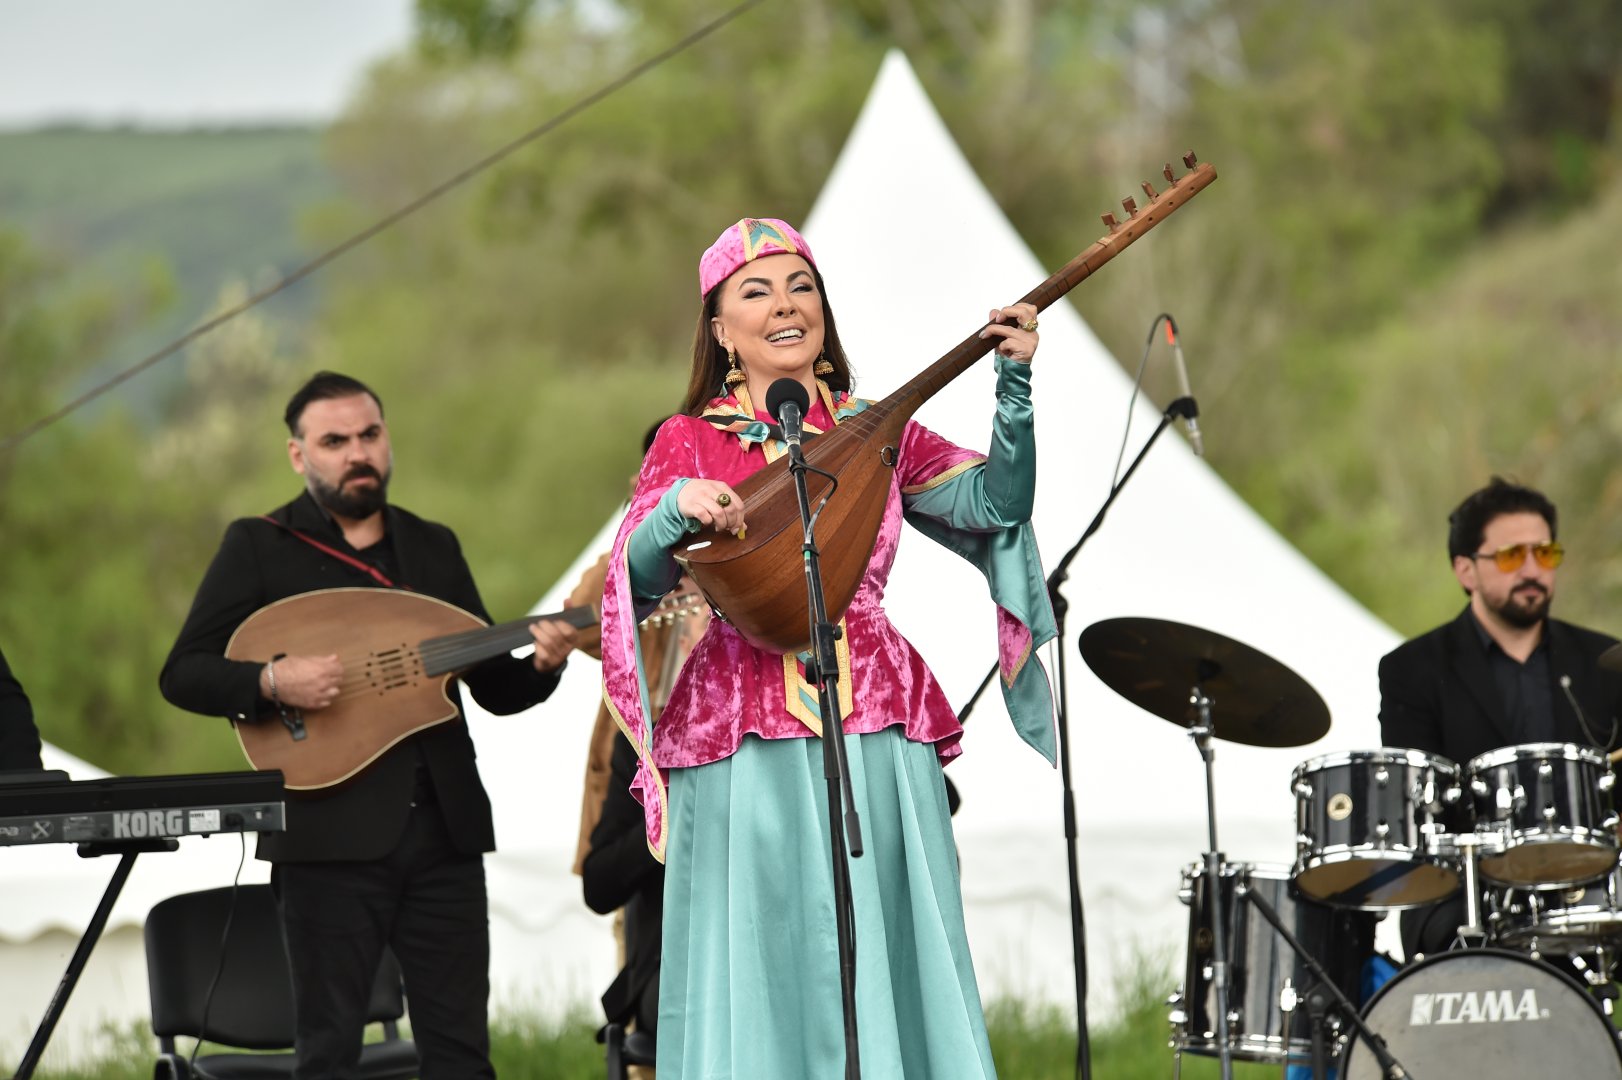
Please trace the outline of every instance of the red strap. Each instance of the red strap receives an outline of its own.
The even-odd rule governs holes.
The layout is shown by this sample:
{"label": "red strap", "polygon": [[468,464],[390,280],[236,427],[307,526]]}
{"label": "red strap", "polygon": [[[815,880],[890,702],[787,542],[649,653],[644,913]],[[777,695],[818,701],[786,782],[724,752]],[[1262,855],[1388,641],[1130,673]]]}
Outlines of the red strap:
{"label": "red strap", "polygon": [[273,524],[313,547],[367,574],[386,588],[399,588],[411,591],[409,586],[398,585],[375,567],[361,560],[344,553],[267,515],[260,515],[261,519]]}

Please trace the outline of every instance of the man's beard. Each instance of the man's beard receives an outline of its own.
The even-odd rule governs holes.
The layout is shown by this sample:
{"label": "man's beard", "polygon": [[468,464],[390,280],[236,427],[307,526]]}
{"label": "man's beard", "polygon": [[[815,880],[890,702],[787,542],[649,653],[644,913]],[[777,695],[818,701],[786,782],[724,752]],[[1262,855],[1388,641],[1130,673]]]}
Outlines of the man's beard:
{"label": "man's beard", "polygon": [[1511,592],[1501,604],[1488,606],[1509,625],[1522,629],[1529,629],[1539,624],[1547,617],[1551,601],[1551,595],[1540,586],[1524,585]]}
{"label": "man's beard", "polygon": [[[360,465],[347,472],[337,486],[329,485],[312,471],[307,474],[308,484],[312,495],[321,506],[334,515],[355,520],[366,519],[381,509],[387,502],[387,488],[392,472],[380,474],[372,466]],[[348,481],[369,476],[377,481],[375,486],[345,490],[344,486]]]}

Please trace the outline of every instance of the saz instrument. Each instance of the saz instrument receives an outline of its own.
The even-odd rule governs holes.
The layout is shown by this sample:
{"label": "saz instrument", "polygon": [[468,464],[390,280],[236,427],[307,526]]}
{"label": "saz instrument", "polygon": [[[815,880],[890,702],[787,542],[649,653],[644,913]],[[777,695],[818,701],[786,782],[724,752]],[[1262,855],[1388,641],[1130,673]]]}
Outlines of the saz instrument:
{"label": "saz instrument", "polygon": [[[679,547],[673,556],[699,587],[719,617],[730,623],[752,644],[775,653],[800,653],[810,646],[809,602],[802,581],[802,532],[796,493],[786,455],[732,487],[743,500],[748,524],[744,540],[725,533],[705,533],[705,538]],[[978,327],[968,338],[886,398],[805,444],[806,464],[837,478],[840,496],[823,505],[817,520],[826,609],[831,620],[838,620],[853,599],[866,568],[882,520],[904,425],[920,405],[994,348],[998,339],[980,339]],[[1109,232],[1021,300],[1044,310],[1217,178],[1211,164],[1198,164],[1192,151],[1182,159],[1189,172],[1176,178],[1169,163],[1162,173],[1171,186],[1159,193],[1147,182],[1141,184],[1149,202],[1141,210],[1132,198],[1123,199],[1126,221],[1103,214]],[[813,504],[828,494],[835,480],[807,471],[808,496]]]}
{"label": "saz instrument", "polygon": [[479,662],[533,642],[528,627],[541,620],[562,620],[580,629],[595,625],[599,618],[591,607],[578,607],[493,625],[454,605],[419,593],[373,588],[336,588],[295,595],[260,608],[241,624],[225,646],[228,659],[265,663],[285,655],[338,655],[344,669],[340,693],[331,706],[308,713],[289,709],[278,724],[273,717],[234,726],[246,757],[255,770],[281,769],[288,790],[311,790],[329,787],[351,778],[405,737],[459,716],[447,692],[449,680]]}

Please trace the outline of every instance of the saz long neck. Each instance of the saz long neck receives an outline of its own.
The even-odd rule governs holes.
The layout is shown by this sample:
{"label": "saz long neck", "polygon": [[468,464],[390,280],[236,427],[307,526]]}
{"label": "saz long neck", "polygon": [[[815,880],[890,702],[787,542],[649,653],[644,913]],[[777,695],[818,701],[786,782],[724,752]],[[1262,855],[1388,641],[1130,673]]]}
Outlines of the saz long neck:
{"label": "saz long neck", "polygon": [[[1171,186],[1158,194],[1146,183],[1142,185],[1150,202],[1140,211],[1132,200],[1122,202],[1130,217],[1118,224],[1111,214],[1103,216],[1111,231],[1082,252],[1040,285],[1021,298],[1021,302],[1030,303],[1040,311],[1049,307],[1217,178],[1214,167],[1208,163],[1192,166],[1191,155],[1184,159],[1193,170],[1172,182]],[[875,406],[885,415],[910,416],[917,408],[994,348],[998,338],[980,338],[978,328],[972,335]],[[1171,180],[1169,165],[1165,175]]]}

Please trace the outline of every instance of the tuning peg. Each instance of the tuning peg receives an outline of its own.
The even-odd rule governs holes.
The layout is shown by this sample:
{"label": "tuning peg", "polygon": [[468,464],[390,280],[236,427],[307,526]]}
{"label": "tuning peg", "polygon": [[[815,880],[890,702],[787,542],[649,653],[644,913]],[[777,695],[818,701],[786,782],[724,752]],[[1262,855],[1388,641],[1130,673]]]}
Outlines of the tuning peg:
{"label": "tuning peg", "polygon": [[1183,156],[1182,160],[1185,166],[1191,170],[1197,166],[1198,160],[1193,150],[1191,150]]}
{"label": "tuning peg", "polygon": [[1166,163],[1163,169],[1163,176],[1168,183],[1175,183],[1176,179],[1174,174],[1172,164]]}
{"label": "tuning peg", "polygon": [[1112,212],[1107,212],[1101,215],[1102,221],[1112,233],[1119,229],[1120,224]]}
{"label": "tuning peg", "polygon": [[1141,187],[1151,202],[1158,197],[1156,191],[1148,181],[1141,181]]}
{"label": "tuning peg", "polygon": [[1137,214],[1137,206],[1133,197],[1127,197],[1122,200],[1123,209],[1127,212],[1129,217],[1135,217]]}

